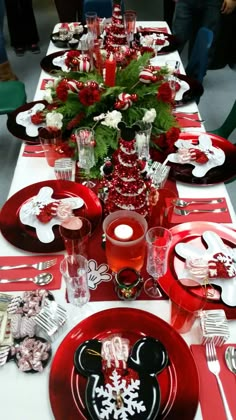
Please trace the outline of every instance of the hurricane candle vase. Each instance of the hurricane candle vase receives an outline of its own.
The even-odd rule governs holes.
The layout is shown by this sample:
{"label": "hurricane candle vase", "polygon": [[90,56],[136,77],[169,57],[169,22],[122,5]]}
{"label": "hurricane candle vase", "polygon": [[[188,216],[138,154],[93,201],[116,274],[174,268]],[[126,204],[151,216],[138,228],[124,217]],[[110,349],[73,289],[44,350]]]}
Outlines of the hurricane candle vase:
{"label": "hurricane candle vase", "polygon": [[111,270],[116,273],[121,269],[125,267],[132,268],[139,272],[143,266],[145,255],[145,236],[147,229],[147,223],[144,217],[134,211],[123,210],[119,210],[112,213],[106,217],[103,223],[103,228],[106,238],[106,254],[107,262]]}

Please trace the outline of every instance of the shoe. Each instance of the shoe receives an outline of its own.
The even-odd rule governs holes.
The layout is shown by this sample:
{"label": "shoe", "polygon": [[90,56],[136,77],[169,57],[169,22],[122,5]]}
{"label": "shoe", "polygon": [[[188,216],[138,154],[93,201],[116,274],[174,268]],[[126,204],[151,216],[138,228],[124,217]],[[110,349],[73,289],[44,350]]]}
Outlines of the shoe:
{"label": "shoe", "polygon": [[30,47],[30,51],[34,54],[39,54],[40,52],[40,47],[36,44],[32,44]]}
{"label": "shoe", "polygon": [[14,47],[15,54],[18,56],[23,56],[25,53],[25,48],[21,47],[16,47],[15,49]]}

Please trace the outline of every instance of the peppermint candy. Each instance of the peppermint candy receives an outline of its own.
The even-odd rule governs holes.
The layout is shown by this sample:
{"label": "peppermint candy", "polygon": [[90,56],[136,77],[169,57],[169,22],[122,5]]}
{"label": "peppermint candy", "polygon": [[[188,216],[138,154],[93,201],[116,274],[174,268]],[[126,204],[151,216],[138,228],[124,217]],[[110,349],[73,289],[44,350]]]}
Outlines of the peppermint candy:
{"label": "peppermint candy", "polygon": [[148,84],[153,82],[156,81],[156,77],[152,72],[150,69],[144,69],[140,72],[139,77],[139,81],[143,83]]}

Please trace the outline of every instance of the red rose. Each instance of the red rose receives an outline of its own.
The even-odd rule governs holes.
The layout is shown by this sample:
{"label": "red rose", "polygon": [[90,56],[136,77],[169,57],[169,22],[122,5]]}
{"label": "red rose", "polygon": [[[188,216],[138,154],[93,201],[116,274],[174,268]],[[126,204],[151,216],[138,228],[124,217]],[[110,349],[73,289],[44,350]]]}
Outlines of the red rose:
{"label": "red rose", "polygon": [[175,148],[174,144],[178,139],[181,131],[180,129],[176,127],[173,127],[169,129],[166,134],[166,144],[168,148],[168,152],[171,153],[175,151]]}
{"label": "red rose", "polygon": [[89,87],[82,89],[79,94],[79,98],[81,103],[85,106],[89,106],[94,104],[95,103],[100,101],[100,93],[98,89],[92,89]]}
{"label": "red rose", "polygon": [[157,99],[164,102],[169,103],[173,102],[172,101],[172,91],[170,86],[168,82],[164,82],[159,88],[157,95]]}
{"label": "red rose", "polygon": [[31,118],[31,122],[36,125],[38,125],[45,121],[45,117],[43,113],[44,112],[38,111],[40,112],[36,112],[36,114],[32,115]]}
{"label": "red rose", "polygon": [[63,80],[60,82],[59,82],[56,88],[56,92],[58,99],[59,99],[63,102],[66,102],[68,95],[68,90],[69,90],[68,86],[67,81]]}

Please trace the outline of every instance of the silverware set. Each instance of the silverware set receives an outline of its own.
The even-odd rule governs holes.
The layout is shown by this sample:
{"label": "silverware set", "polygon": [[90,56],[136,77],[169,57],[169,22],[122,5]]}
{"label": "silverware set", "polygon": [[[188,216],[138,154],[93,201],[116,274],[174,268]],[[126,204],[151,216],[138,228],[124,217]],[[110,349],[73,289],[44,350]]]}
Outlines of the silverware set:
{"label": "silverware set", "polygon": [[[6,279],[2,278],[0,279],[0,283],[5,283],[24,282],[29,281],[39,286],[44,286],[48,284],[53,280],[53,276],[52,274],[48,272],[44,272],[37,275],[33,277],[26,277],[10,279]],[[53,259],[32,264],[8,265],[6,265],[0,266],[0,271],[16,269],[29,268],[33,268],[40,271],[49,269],[49,268],[53,266],[57,263],[57,259],[55,258]]]}
{"label": "silverware set", "polygon": [[[201,208],[201,204],[202,205],[207,204],[219,204],[225,201],[221,198],[217,198],[219,199],[214,199],[192,200],[188,201],[181,199],[176,199],[171,202],[175,205],[174,210],[174,214],[182,216],[186,216],[192,213],[219,213],[226,212],[228,208],[224,207],[214,208],[205,209]],[[195,209],[191,209],[189,210],[185,208],[189,206],[195,204],[199,206],[200,206],[199,208]]]}

